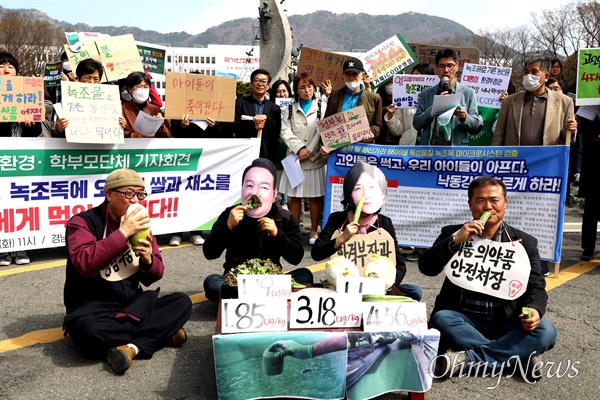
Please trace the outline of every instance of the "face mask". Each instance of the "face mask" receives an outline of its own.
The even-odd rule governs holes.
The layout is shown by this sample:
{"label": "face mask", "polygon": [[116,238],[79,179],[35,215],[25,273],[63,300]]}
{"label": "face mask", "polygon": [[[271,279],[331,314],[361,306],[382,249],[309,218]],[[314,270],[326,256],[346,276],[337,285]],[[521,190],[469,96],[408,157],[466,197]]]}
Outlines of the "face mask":
{"label": "face mask", "polygon": [[387,85],[384,87],[386,92],[388,95],[392,95],[393,91],[393,85]]}
{"label": "face mask", "polygon": [[62,65],[63,71],[72,71],[71,67],[69,62],[63,62]]}
{"label": "face mask", "polygon": [[133,91],[132,95],[135,100],[141,103],[146,101],[149,97],[149,89],[137,89]]}
{"label": "face mask", "polygon": [[126,90],[123,90],[120,95],[121,95],[121,98],[126,101],[130,101],[132,99],[132,95]]}
{"label": "face mask", "polygon": [[362,82],[363,81],[353,81],[349,82],[345,82],[347,88],[352,92],[356,91],[359,87]]}
{"label": "face mask", "polygon": [[541,77],[536,75],[529,74],[524,76],[523,77],[523,85],[526,91],[532,92],[538,89],[543,84],[539,82]]}

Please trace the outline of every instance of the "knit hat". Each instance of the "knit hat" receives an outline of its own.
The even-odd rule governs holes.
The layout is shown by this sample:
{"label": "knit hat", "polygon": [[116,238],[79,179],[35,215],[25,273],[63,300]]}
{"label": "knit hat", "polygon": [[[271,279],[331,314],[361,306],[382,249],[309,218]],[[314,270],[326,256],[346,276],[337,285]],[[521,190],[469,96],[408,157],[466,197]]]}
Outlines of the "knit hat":
{"label": "knit hat", "polygon": [[19,70],[19,64],[15,57],[11,54],[7,52],[0,52],[0,64],[3,64],[7,62],[14,67],[18,76]]}
{"label": "knit hat", "polygon": [[246,175],[249,170],[254,167],[258,167],[266,169],[273,175],[274,185],[275,189],[277,186],[277,173],[275,165],[269,159],[263,158],[258,158],[253,161],[251,165],[246,168],[243,173],[242,180],[242,184]]}
{"label": "knit hat", "polygon": [[130,186],[145,187],[145,183],[142,179],[138,173],[133,170],[125,168],[115,170],[109,174],[105,182],[104,190],[110,190],[121,187]]}

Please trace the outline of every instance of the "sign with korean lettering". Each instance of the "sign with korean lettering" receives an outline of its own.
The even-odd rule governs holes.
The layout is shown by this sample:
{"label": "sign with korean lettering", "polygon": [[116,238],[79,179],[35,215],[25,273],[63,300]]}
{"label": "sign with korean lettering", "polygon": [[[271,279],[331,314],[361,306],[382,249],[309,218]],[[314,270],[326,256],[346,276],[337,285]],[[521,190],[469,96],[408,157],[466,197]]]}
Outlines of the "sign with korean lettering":
{"label": "sign with korean lettering", "polygon": [[392,93],[394,102],[397,108],[417,108],[421,92],[425,89],[436,85],[440,82],[440,78],[435,75],[423,75],[397,74],[399,75],[394,75]]}
{"label": "sign with korean lettering", "polygon": [[446,225],[456,224],[461,225],[473,219],[468,206],[467,190],[471,181],[478,176],[493,176],[502,180],[507,188],[508,203],[504,222],[537,238],[541,258],[556,262],[560,261],[567,179],[569,146],[536,146],[506,147],[478,146],[461,147],[427,146],[388,146],[354,143],[331,154],[328,160],[324,220],[328,219],[330,213],[342,210],[343,179],[348,170],[359,161],[377,166],[385,174],[388,184],[387,192],[388,198],[380,212],[392,219],[398,244],[402,246],[430,247],[439,235],[441,228]]}
{"label": "sign with korean lettering", "polygon": [[208,44],[208,50],[215,53],[215,62],[216,76],[232,77],[239,81],[245,82],[249,82],[252,71],[260,68],[260,46],[250,46],[246,47],[235,45],[220,45]]}
{"label": "sign with korean lettering", "polygon": [[400,34],[396,35],[381,43],[359,57],[358,58],[362,61],[367,74],[372,78],[372,85],[376,88],[383,84],[394,76],[393,75],[401,72],[414,63],[417,59],[412,51]]}
{"label": "sign with korean lettering", "polygon": [[67,142],[105,144],[124,143],[124,134],[119,122],[122,113],[119,89],[117,85],[107,85],[62,81],[61,85],[63,117],[67,118],[69,122],[65,132]]}
{"label": "sign with korean lettering", "polygon": [[447,48],[451,48],[457,52],[459,60],[458,65],[458,69],[456,76],[460,81],[463,71],[463,67],[465,63],[479,64],[480,52],[477,48],[452,46],[448,45],[432,45],[413,43],[408,43],[409,46],[417,58],[417,62],[413,65],[409,66],[409,70],[414,67],[417,63],[427,63],[434,67],[436,66],[435,59],[437,53]]}
{"label": "sign with korean lettering", "polygon": [[483,65],[477,64],[465,63],[461,79],[461,84],[476,90],[478,106],[500,109],[502,103],[499,99],[501,95],[507,91],[510,79],[512,69],[508,67],[503,67]]}
{"label": "sign with korean lettering", "polygon": [[[385,229],[381,228],[366,234],[356,234],[349,240],[342,245],[330,258],[341,257],[345,257],[354,263],[359,270],[361,276],[363,276],[365,267],[370,260],[373,254],[389,257],[395,264],[396,258],[396,251],[394,243],[394,238]],[[340,232],[339,229],[332,235],[332,239],[338,238]]]}
{"label": "sign with korean lettering", "polygon": [[104,201],[104,183],[109,173],[118,168],[129,168],[138,172],[146,183],[145,189],[149,195],[142,203],[148,211],[151,221],[153,235],[165,234],[177,231],[210,230],[214,221],[226,207],[238,203],[240,198],[240,185],[243,169],[259,156],[260,139],[183,139],[163,140],[140,138],[119,145],[109,144],[104,145],[71,143],[55,138],[0,138],[0,252],[65,246],[65,226],[72,216],[99,205]]}
{"label": "sign with korean lettering", "polygon": [[216,121],[233,122],[235,118],[235,100],[237,83],[234,78],[210,76],[199,74],[190,74],[175,72],[166,72],[166,95],[168,102],[165,111],[165,119],[181,119],[183,115],[187,114],[190,120],[204,120],[210,118]]}
{"label": "sign with korean lettering", "polygon": [[[131,72],[144,70],[141,60],[139,52],[132,34],[118,36],[98,39],[93,41],[87,41],[82,44],[79,52],[73,52],[68,45],[64,45],[65,50],[69,59],[74,66],[78,65],[83,59],[92,58],[98,60],[102,65],[104,70],[101,82],[112,81],[127,77]],[[72,70],[76,70],[75,66]]]}
{"label": "sign with korean lettering", "polygon": [[137,41],[136,43],[139,54],[144,70],[153,74],[165,74],[165,69],[166,47]]}
{"label": "sign with korean lettering", "polygon": [[531,270],[531,264],[527,252],[519,241],[509,242],[499,242],[476,236],[469,241],[464,242],[444,268],[445,274],[450,281],[461,288],[506,300],[513,300],[519,298],[527,289],[528,281]]}
{"label": "sign with korean lettering", "polygon": [[44,96],[44,80],[40,77],[27,77],[4,75],[0,75],[0,122],[24,122],[26,121],[39,122],[43,121],[45,117]]}
{"label": "sign with korean lettering", "polygon": [[576,96],[576,106],[589,105],[596,105],[600,104],[600,48],[589,48],[587,49],[580,49],[578,52],[578,62]]}
{"label": "sign with korean lettering", "polygon": [[329,79],[334,90],[344,88],[345,84],[342,77],[343,73],[343,65],[346,60],[351,57],[346,55],[303,47],[300,54],[300,58],[297,73],[305,72],[309,74],[313,79],[317,87],[321,87],[321,84]]}
{"label": "sign with korean lettering", "polygon": [[318,125],[323,143],[324,147],[329,151],[335,150],[356,142],[363,140],[363,138],[371,133],[370,126],[365,111],[364,106],[360,106],[329,116],[318,121]]}
{"label": "sign with korean lettering", "polygon": [[62,62],[55,63],[46,63],[44,70],[44,82],[46,87],[60,86],[61,79],[60,75],[62,71]]}

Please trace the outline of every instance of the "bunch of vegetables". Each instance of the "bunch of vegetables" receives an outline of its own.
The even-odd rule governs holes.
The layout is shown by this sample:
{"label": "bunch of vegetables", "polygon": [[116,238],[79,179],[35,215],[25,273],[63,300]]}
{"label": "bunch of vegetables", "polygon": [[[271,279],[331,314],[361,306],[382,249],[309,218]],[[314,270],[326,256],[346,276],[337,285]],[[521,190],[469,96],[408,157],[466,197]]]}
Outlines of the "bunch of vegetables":
{"label": "bunch of vegetables", "polygon": [[[250,259],[239,265],[231,269],[225,274],[225,282],[232,286],[238,286],[237,277],[239,275],[278,275],[283,273],[282,267],[274,263],[269,259],[263,260],[257,258],[253,259]],[[292,277],[291,282],[292,288],[304,288],[305,286],[296,282]]]}
{"label": "bunch of vegetables", "polygon": [[[395,282],[396,276],[396,271],[395,264],[391,261],[389,257],[373,254],[370,260],[365,267],[364,276],[367,277],[381,278],[385,280],[385,284],[386,290],[389,290]],[[337,282],[338,277],[360,277],[360,272],[353,262],[344,257],[336,257],[326,263],[326,270],[327,280],[329,284],[335,286]]]}

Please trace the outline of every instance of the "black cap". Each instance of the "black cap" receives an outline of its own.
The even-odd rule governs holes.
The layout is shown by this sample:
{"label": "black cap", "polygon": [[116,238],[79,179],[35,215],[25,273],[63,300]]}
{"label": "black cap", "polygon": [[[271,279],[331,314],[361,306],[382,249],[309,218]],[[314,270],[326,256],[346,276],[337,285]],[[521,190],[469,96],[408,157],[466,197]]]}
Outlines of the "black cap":
{"label": "black cap", "polygon": [[353,58],[349,58],[344,62],[343,67],[343,73],[350,72],[360,73],[365,71],[364,70],[363,64],[359,59]]}

